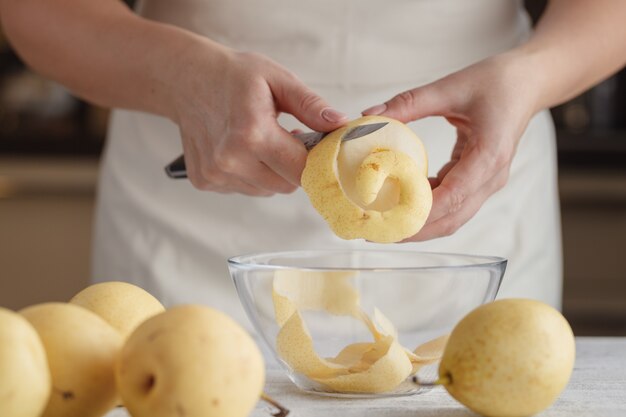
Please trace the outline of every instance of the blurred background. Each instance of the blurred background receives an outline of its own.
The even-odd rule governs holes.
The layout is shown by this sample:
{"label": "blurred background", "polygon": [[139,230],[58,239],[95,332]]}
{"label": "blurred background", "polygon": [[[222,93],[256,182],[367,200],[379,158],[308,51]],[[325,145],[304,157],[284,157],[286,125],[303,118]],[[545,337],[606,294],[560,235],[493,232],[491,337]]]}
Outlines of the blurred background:
{"label": "blurred background", "polygon": [[[62,87],[29,71],[10,48],[0,29],[0,305],[15,309],[38,302],[55,300],[64,301],[88,284],[92,220],[99,158],[103,148],[108,112],[77,99]],[[563,308],[577,335],[626,335],[626,71],[622,71],[588,92],[553,110],[558,132],[559,177],[562,217],[565,274]],[[529,12],[535,18],[540,14],[545,1],[526,1]]]}

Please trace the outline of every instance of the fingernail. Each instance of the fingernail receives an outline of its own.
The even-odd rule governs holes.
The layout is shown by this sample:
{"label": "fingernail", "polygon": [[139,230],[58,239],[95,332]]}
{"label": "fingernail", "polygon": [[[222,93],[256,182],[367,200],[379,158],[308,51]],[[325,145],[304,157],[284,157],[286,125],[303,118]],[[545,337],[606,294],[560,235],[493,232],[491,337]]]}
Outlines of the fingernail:
{"label": "fingernail", "polygon": [[347,119],[347,115],[344,114],[338,111],[331,108],[327,108],[323,110],[321,114],[323,119],[331,123],[337,123]]}
{"label": "fingernail", "polygon": [[387,105],[383,103],[384,104],[379,104],[371,107],[363,111],[362,114],[367,115],[379,115],[383,113],[387,108]]}

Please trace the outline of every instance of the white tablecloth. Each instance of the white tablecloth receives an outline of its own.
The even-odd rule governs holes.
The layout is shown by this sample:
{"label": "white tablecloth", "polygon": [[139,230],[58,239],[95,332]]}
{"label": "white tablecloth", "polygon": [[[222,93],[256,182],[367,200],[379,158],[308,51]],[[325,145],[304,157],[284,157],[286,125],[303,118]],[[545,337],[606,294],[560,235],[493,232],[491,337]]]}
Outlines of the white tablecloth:
{"label": "white tablecloth", "polygon": [[[626,417],[626,338],[584,338],[577,338],[577,356],[574,372],[567,388],[552,407],[540,414],[541,417],[586,417],[590,416],[607,417]],[[436,417],[475,417],[476,415],[451,398],[444,389],[439,387],[423,394],[407,397],[372,399],[338,399],[307,394],[300,391],[289,381],[283,372],[277,369],[269,369],[267,375],[266,392],[286,407],[291,410],[290,417],[389,417]],[[270,417],[270,409],[265,403],[260,402],[250,417]],[[119,409],[111,412],[105,417],[129,417],[125,410]]]}

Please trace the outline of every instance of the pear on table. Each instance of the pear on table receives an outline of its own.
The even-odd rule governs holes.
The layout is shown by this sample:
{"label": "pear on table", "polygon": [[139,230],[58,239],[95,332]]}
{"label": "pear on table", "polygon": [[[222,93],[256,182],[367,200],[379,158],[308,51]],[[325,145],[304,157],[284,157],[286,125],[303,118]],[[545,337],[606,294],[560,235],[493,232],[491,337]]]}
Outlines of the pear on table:
{"label": "pear on table", "polygon": [[20,311],[21,315],[35,328],[45,349],[52,380],[52,394],[41,417],[99,417],[115,406],[117,397],[113,368],[123,341],[122,336],[112,327],[95,313],[75,305],[64,303],[45,303],[32,306]]}
{"label": "pear on table", "polygon": [[97,314],[117,330],[126,339],[134,329],[147,319],[166,310],[162,304],[152,295],[138,286],[129,283],[116,281],[109,281],[92,285],[82,290],[71,299],[70,303],[83,307]]}
{"label": "pear on table", "polygon": [[485,416],[502,417],[525,417],[535,414],[551,405],[565,387],[572,373],[575,357],[575,343],[572,331],[565,318],[554,308],[538,301],[523,299],[503,299],[477,308],[460,321],[450,335],[439,368],[440,381],[452,396],[472,410]]}
{"label": "pear on table", "polygon": [[9,310],[0,307],[0,416],[21,417],[39,417],[47,405],[51,391],[51,379],[45,352],[43,345],[34,327],[22,316]]}
{"label": "pear on table", "polygon": [[145,321],[129,337],[120,354],[116,369],[116,377],[119,391],[125,405],[133,417],[203,416],[208,417],[244,417],[248,415],[262,394],[264,382],[264,363],[261,353],[252,339],[236,322],[223,313],[208,307],[187,305],[174,307]]}

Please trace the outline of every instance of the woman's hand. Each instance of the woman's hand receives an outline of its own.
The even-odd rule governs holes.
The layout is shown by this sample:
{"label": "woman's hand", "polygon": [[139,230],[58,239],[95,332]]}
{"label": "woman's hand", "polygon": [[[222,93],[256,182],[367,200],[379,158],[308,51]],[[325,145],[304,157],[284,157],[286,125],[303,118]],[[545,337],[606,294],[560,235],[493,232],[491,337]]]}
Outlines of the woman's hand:
{"label": "woman's hand", "polygon": [[433,192],[433,207],[425,227],[410,240],[419,241],[452,234],[470,219],[490,196],[505,185],[517,144],[531,117],[539,110],[557,105],[577,95],[625,65],[626,59],[626,25],[621,24],[626,16],[626,3],[607,0],[551,0],[528,41],[509,52],[485,60],[433,83],[398,95],[386,103],[366,110],[363,114],[382,114],[407,122],[428,116],[443,116],[457,128],[457,141],[450,160],[432,180]]}
{"label": "woman's hand", "polygon": [[226,193],[234,192],[257,196],[267,196],[277,193],[291,193],[297,188],[307,155],[304,145],[280,126],[276,120],[280,112],[290,113],[311,129],[319,131],[329,131],[337,128],[347,121],[347,117],[333,109],[291,73],[265,57],[255,54],[234,52],[207,42],[206,47],[197,46],[184,54],[174,75],[178,81],[175,85],[173,118],[180,126],[188,175],[195,188]]}
{"label": "woman's hand", "polygon": [[435,82],[400,94],[385,103],[366,110],[364,114],[380,114],[408,122],[429,116],[443,116],[457,129],[457,140],[449,162],[442,167],[435,178],[430,179],[433,190],[433,206],[426,224],[420,232],[406,241],[422,241],[452,234],[473,217],[485,201],[507,183],[510,167],[518,143],[530,119],[537,110],[533,76],[514,52],[487,59]]}
{"label": "woman's hand", "polygon": [[297,187],[306,157],[305,147],[279,126],[276,120],[279,112],[291,113],[311,129],[327,131],[340,127],[347,119],[328,105],[288,71],[270,60],[258,55],[235,52],[217,43],[181,28],[143,18],[133,13],[122,1],[102,1],[89,3],[79,0],[0,0],[0,18],[3,29],[20,55],[32,68],[68,87],[76,94],[102,106],[131,109],[168,117],[178,124],[181,131],[189,179],[197,188],[222,192],[237,192],[252,195],[270,195],[277,192],[291,192]]}

